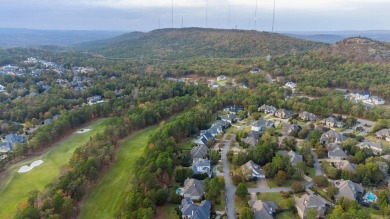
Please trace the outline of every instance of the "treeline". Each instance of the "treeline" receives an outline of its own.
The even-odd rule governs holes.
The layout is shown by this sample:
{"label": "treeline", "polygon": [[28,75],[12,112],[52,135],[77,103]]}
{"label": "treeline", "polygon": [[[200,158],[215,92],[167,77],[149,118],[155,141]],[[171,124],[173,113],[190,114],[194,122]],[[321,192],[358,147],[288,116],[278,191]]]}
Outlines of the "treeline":
{"label": "treeline", "polygon": [[182,198],[175,193],[175,188],[171,187],[175,180],[173,176],[175,171],[175,166],[179,163],[178,156],[179,149],[176,144],[181,140],[197,133],[202,129],[208,128],[207,126],[213,119],[213,113],[225,106],[232,104],[235,95],[229,94],[221,95],[201,101],[198,105],[175,117],[163,124],[150,138],[148,142],[149,147],[147,147],[142,157],[137,160],[136,167],[136,174],[132,183],[133,187],[130,193],[126,195],[126,199],[116,216],[119,218],[153,218],[155,211],[157,205],[163,205],[168,202],[170,203],[179,204]]}
{"label": "treeline", "polygon": [[[43,193],[38,193],[35,191],[29,194],[28,201],[21,204],[14,218],[46,218],[50,217],[65,218],[71,218],[78,214],[77,205],[78,203],[97,179],[102,169],[108,167],[113,162],[115,149],[120,139],[135,131],[157,123],[171,115],[195,104],[193,97],[187,96],[173,98],[156,102],[147,106],[142,104],[130,110],[132,111],[121,117],[112,118],[109,125],[102,134],[98,134],[91,138],[86,145],[76,150],[67,167],[67,172],[57,180],[48,185]],[[137,115],[138,120],[132,116]],[[138,119],[145,122],[141,124]]]}

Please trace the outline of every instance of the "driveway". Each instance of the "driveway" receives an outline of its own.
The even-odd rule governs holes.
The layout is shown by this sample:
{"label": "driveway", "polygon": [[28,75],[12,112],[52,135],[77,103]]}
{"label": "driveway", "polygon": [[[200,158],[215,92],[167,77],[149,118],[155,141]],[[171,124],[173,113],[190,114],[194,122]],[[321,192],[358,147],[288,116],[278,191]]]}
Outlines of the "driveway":
{"label": "driveway", "polygon": [[227,215],[228,219],[234,219],[236,218],[234,202],[234,197],[236,188],[232,183],[230,176],[230,171],[226,155],[229,149],[232,142],[236,137],[237,136],[233,134],[228,142],[226,142],[224,147],[223,148],[221,159],[222,161],[223,174],[225,182],[225,193],[227,202],[226,205]]}
{"label": "driveway", "polygon": [[318,176],[323,175],[323,171],[322,171],[320,163],[317,156],[313,151],[314,150],[311,150],[311,154],[313,155],[315,163],[314,162],[314,166],[316,173],[315,175]]}

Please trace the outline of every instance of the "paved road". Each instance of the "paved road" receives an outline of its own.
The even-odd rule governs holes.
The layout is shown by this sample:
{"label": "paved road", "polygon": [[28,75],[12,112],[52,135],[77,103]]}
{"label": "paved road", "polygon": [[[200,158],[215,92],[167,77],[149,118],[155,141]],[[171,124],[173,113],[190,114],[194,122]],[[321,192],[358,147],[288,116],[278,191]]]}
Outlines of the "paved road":
{"label": "paved road", "polygon": [[223,172],[225,183],[225,193],[227,201],[226,205],[227,209],[227,215],[228,219],[235,219],[236,217],[234,203],[234,197],[236,188],[232,183],[230,176],[230,171],[226,155],[229,149],[232,142],[236,137],[235,135],[232,135],[230,141],[226,142],[222,152],[222,157],[221,155],[222,162]]}
{"label": "paved road", "polygon": [[323,175],[323,174],[320,163],[317,156],[313,151],[312,149],[311,152],[314,158],[315,164],[314,162],[314,166],[316,173],[315,175],[318,176]]}

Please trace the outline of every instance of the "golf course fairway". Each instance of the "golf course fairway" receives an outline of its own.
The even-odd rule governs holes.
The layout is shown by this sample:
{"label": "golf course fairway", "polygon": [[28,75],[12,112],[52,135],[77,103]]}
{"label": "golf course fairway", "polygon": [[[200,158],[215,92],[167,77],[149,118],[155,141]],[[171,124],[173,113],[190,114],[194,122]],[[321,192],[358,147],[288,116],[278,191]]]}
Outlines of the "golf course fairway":
{"label": "golf course fairway", "polygon": [[81,213],[79,218],[83,219],[96,218],[114,218],[115,213],[119,208],[124,198],[124,196],[131,188],[131,177],[136,170],[134,168],[136,161],[142,154],[150,135],[158,128],[154,126],[135,133],[122,141],[119,150],[118,148],[117,158],[115,162],[86,199],[84,204],[81,209]]}
{"label": "golf course fairway", "polygon": [[[29,192],[35,189],[40,191],[53,180],[59,176],[62,170],[66,165],[72,156],[75,149],[85,144],[89,139],[89,138],[97,133],[102,132],[107,125],[107,119],[100,119],[86,126],[86,127],[91,129],[91,131],[81,134],[76,133],[76,131],[67,138],[53,146],[41,155],[32,157],[9,166],[5,171],[1,173],[0,190],[0,218],[13,218],[18,205],[26,200]],[[44,162],[30,171],[23,173],[19,173],[18,171],[22,166],[27,165],[27,166],[37,160],[41,160]]]}

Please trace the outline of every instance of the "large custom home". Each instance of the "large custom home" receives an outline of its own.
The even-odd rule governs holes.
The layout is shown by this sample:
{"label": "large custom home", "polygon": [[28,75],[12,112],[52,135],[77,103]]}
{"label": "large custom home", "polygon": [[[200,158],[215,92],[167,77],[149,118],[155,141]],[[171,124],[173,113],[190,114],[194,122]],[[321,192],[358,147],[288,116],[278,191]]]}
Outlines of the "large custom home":
{"label": "large custom home", "polygon": [[258,108],[258,111],[263,112],[269,114],[273,114],[277,111],[276,107],[267,105],[263,104],[265,105],[263,105]]}
{"label": "large custom home", "polygon": [[265,174],[264,172],[259,165],[258,165],[251,160],[249,161],[240,167],[241,170],[246,180],[250,180],[255,179],[265,178]]}
{"label": "large custom home", "polygon": [[251,200],[253,201],[248,201],[248,204],[249,206],[252,210],[254,214],[254,218],[257,219],[273,219],[273,215],[275,214],[278,207],[275,202],[270,201],[266,201],[266,202],[259,200],[255,200],[257,201]]}
{"label": "large custom home", "polygon": [[275,117],[281,118],[282,119],[286,119],[291,117],[292,115],[293,114],[289,111],[284,109],[280,109],[275,112]]}
{"label": "large custom home", "polygon": [[183,199],[179,208],[182,214],[182,219],[210,219],[211,202],[207,200],[203,200],[200,204],[195,204],[191,199],[187,198]]}
{"label": "large custom home", "polygon": [[374,154],[381,154],[383,150],[382,145],[380,142],[374,142],[364,141],[366,142],[362,142],[356,145],[358,147],[362,149],[367,148],[371,149],[372,150]]}
{"label": "large custom home", "polygon": [[183,194],[182,194],[184,198],[189,198],[192,200],[200,200],[204,194],[204,184],[202,180],[199,180],[191,178],[187,178],[184,183],[184,187],[182,189]]}
{"label": "large custom home", "polygon": [[358,165],[350,162],[347,160],[342,160],[334,162],[333,163],[337,169],[345,171],[354,172],[356,169]]}
{"label": "large custom home", "polygon": [[323,217],[327,207],[330,203],[323,198],[317,195],[309,195],[305,194],[300,197],[301,198],[297,197],[295,199],[295,205],[297,209],[298,213],[298,215],[303,219],[307,218],[306,217],[307,211],[310,209],[315,209],[317,212],[317,216],[322,217]]}
{"label": "large custom home", "polygon": [[346,140],[346,137],[340,133],[337,132],[332,130],[329,130],[329,131],[321,135],[320,141],[321,143],[322,144],[339,143]]}
{"label": "large custom home", "polygon": [[262,119],[260,120],[259,120],[251,122],[251,130],[254,131],[264,131],[267,129],[265,128],[274,127],[274,122],[271,120]]}
{"label": "large custom home", "polygon": [[211,176],[211,167],[210,160],[208,159],[196,158],[198,159],[193,159],[192,168],[193,174],[200,174],[207,173],[210,178]]}
{"label": "large custom home", "polygon": [[334,186],[339,189],[338,194],[335,195],[336,200],[341,198],[342,197],[346,198],[353,201],[360,199],[364,192],[364,187],[363,189],[362,185],[355,183],[349,180],[338,180],[334,182]]}
{"label": "large custom home", "polygon": [[231,124],[232,123],[238,122],[237,121],[237,116],[234,114],[229,114],[225,116],[223,116],[222,115],[221,120],[227,122]]}
{"label": "large custom home", "polygon": [[303,161],[303,156],[293,151],[292,150],[287,152],[288,151],[285,150],[277,152],[283,155],[288,155],[290,157],[290,161],[293,166],[295,166],[299,161]]}
{"label": "large custom home", "polygon": [[282,134],[286,136],[290,135],[293,131],[295,131],[299,132],[302,128],[297,124],[293,124],[283,123],[282,128]]}
{"label": "large custom home", "polygon": [[383,140],[390,141],[390,129],[383,129],[375,133],[377,138]]}
{"label": "large custom home", "polygon": [[304,112],[299,113],[299,118],[305,121],[315,121],[317,118],[318,117],[314,114],[306,111],[302,111]]}
{"label": "large custom home", "polygon": [[335,118],[331,116],[332,117],[327,117],[327,118],[323,120],[323,122],[325,125],[325,126],[329,128],[338,127],[340,128],[344,126],[344,123],[340,121],[337,121],[336,118]]}
{"label": "large custom home", "polygon": [[202,144],[197,146],[196,146],[192,148],[190,153],[193,160],[194,159],[205,158],[207,154],[208,154],[210,150],[206,145]]}
{"label": "large custom home", "polygon": [[287,82],[285,85],[285,86],[290,88],[293,89],[297,88],[297,85],[293,82]]}
{"label": "large custom home", "polygon": [[333,143],[329,145],[328,150],[328,158],[330,159],[337,160],[341,160],[347,158],[347,155],[343,150],[340,145],[336,143]]}

